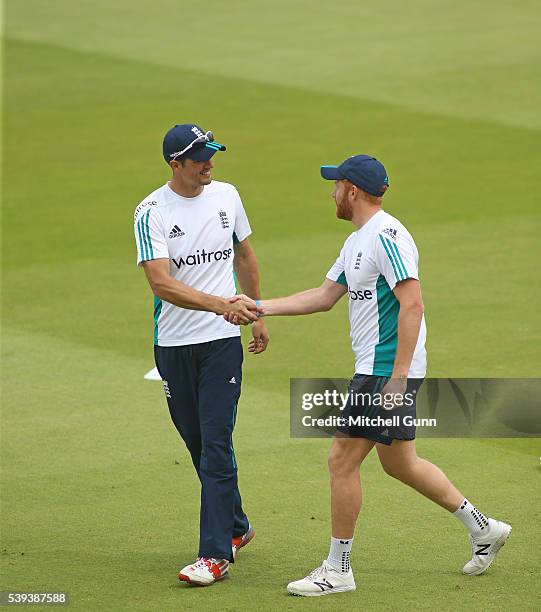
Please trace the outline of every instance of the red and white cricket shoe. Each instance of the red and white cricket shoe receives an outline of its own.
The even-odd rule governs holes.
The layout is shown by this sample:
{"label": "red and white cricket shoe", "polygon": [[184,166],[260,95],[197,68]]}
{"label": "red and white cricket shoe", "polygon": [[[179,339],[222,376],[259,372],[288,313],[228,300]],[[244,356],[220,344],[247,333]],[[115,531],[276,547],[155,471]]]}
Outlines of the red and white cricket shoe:
{"label": "red and white cricket shoe", "polygon": [[243,535],[232,538],[232,548],[233,558],[236,559],[236,555],[239,549],[247,545],[255,536],[255,532],[250,525],[248,531]]}
{"label": "red and white cricket shoe", "polygon": [[199,557],[193,564],[187,566],[180,571],[178,575],[179,580],[198,586],[206,586],[224,578],[228,574],[229,560]]}

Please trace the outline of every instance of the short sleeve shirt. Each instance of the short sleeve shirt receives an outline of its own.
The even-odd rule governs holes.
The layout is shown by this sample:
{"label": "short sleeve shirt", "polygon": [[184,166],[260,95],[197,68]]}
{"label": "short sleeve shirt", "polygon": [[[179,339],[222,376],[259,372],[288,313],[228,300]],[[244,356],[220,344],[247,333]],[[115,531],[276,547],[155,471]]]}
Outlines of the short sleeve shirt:
{"label": "short sleeve shirt", "polygon": [[[348,288],[350,328],[352,347],[356,357],[355,372],[368,375],[391,376],[396,355],[399,303],[393,292],[396,284],[409,278],[419,279],[418,252],[414,241],[407,229],[395,218],[382,210],[377,213],[363,226],[348,237],[336,261],[327,274],[328,279],[342,284]],[[418,339],[409,373],[409,378],[423,378],[426,373],[426,324],[423,316]]]}
{"label": "short sleeve shirt", "polygon": [[[178,195],[166,184],[153,192],[135,208],[134,229],[137,248],[137,264],[156,259],[168,259],[171,277],[202,292],[226,298],[235,295],[236,289],[233,268],[233,244],[245,240],[252,232],[240,196],[233,185],[213,180],[198,197],[188,198]],[[241,335],[238,326],[231,325],[215,313],[185,309],[156,298],[154,302],[154,343],[160,346],[181,346]]]}

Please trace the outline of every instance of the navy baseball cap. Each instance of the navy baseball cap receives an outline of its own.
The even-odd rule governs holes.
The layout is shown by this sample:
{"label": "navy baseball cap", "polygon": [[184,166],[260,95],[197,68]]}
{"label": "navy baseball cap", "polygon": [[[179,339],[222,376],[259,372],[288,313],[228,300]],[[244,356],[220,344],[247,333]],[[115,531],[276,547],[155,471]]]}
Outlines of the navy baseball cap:
{"label": "navy baseball cap", "polygon": [[[217,151],[225,151],[227,147],[214,141],[213,136],[211,132],[204,132],[197,124],[178,124],[171,128],[166,134],[163,141],[163,156],[168,165],[173,159],[184,159],[188,158],[198,162],[208,161]],[[200,142],[193,142],[199,138]],[[190,143],[194,143],[191,147]]]}
{"label": "navy baseball cap", "polygon": [[339,180],[346,179],[364,191],[374,196],[382,197],[389,186],[389,180],[385,169],[382,163],[375,158],[368,155],[357,155],[349,158],[337,166],[321,166],[321,175],[324,179],[331,180]]}

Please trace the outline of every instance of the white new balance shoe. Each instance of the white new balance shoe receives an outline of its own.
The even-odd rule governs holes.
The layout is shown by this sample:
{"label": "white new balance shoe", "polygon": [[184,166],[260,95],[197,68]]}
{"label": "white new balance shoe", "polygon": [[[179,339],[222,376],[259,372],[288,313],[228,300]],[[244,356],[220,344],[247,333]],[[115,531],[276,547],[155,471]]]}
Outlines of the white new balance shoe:
{"label": "white new balance shoe", "polygon": [[463,573],[469,575],[479,575],[486,571],[490,566],[494,560],[497,553],[507,540],[512,530],[511,526],[505,523],[489,518],[489,529],[487,534],[476,538],[470,535],[470,541],[472,553],[472,558],[463,568]]}
{"label": "white new balance shoe", "polygon": [[300,580],[292,582],[287,585],[287,590],[291,595],[306,596],[317,596],[352,591],[356,589],[353,573],[350,568],[349,573],[342,573],[329,566],[325,560],[322,565],[314,570],[307,576]]}
{"label": "white new balance shoe", "polygon": [[224,578],[228,574],[229,561],[223,559],[219,559],[199,557],[193,564],[187,566],[180,571],[178,575],[179,580],[198,586],[206,586]]}

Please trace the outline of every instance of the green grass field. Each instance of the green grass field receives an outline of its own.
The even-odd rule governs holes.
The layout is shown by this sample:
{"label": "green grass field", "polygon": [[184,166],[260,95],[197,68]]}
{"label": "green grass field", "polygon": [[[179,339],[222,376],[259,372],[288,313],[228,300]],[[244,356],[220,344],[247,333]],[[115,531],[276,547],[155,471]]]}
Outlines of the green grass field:
{"label": "green grass field", "polygon": [[141,378],[152,365],[152,298],[141,271],[136,268],[132,223],[134,205],[169,177],[161,156],[162,134],[175,122],[196,121],[228,145],[228,153],[217,155],[214,177],[237,184],[250,218],[266,297],[319,285],[352,227],[335,219],[329,184],[319,179],[319,166],[364,151],[383,159],[392,180],[385,207],[407,225],[418,243],[429,337],[430,376],[531,377],[540,376],[540,114],[541,61],[537,39],[538,9],[535,2],[387,0],[374,4],[292,1],[189,4],[167,0],[140,2],[8,0],[4,16],[2,423],[2,589],[67,591],[76,610],[291,610],[360,608],[368,610],[539,610],[540,440],[419,440],[419,452],[440,465],[481,510],[513,523],[513,536],[490,572],[476,579],[460,575],[469,553],[466,531],[456,520],[384,474],[373,456],[362,471],[365,501],[352,558],[359,589],[353,594],[308,600],[287,596],[284,584],[314,568],[327,554],[329,527],[326,440],[294,440],[289,437],[289,377],[349,377],[353,369],[345,301],[328,314],[268,321],[272,342],[265,356],[247,356],[235,444],[245,505],[258,535],[232,568],[231,579],[208,589],[186,588],[175,579],[179,567],[192,560],[197,550],[198,484],[185,451],[169,419],[161,386]]}

